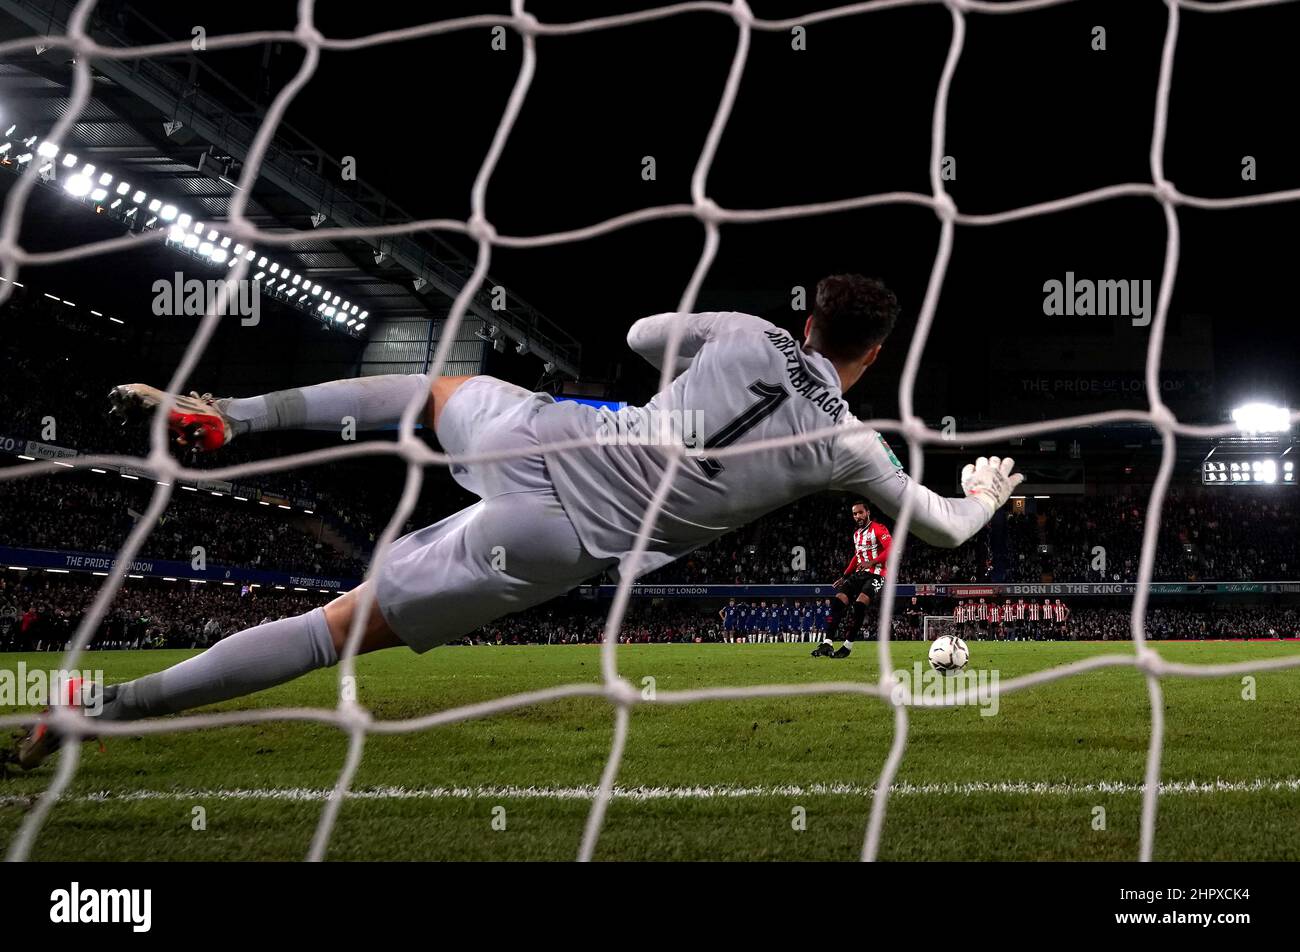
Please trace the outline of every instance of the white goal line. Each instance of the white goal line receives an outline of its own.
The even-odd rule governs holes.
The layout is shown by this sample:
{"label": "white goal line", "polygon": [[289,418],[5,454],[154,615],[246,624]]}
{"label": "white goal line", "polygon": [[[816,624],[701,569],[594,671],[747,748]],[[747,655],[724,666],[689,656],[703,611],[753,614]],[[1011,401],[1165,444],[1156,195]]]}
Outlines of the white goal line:
{"label": "white goal line", "polygon": [[[843,782],[802,784],[665,786],[614,786],[610,792],[611,799],[638,802],[665,801],[697,801],[840,796],[873,797],[877,791],[873,785]],[[396,801],[529,800],[592,801],[600,793],[597,785],[555,786],[477,785],[425,787],[389,786],[349,790],[344,798],[353,801]],[[1137,795],[1145,792],[1145,784],[1122,781],[1067,782],[1001,781],[894,783],[888,793],[895,796],[974,797],[984,795],[1063,797],[1090,795]],[[102,791],[64,797],[66,803],[103,804],[148,802],[263,801],[321,803],[333,796],[332,788],[234,788]],[[1300,778],[1194,781],[1162,781],[1159,790],[1161,796],[1300,792]],[[8,793],[0,796],[0,807],[30,804],[33,798]]]}
{"label": "white goal line", "polygon": [[[899,384],[900,419],[887,428],[906,436],[914,485],[924,476],[924,446],[939,438],[912,410],[915,384],[952,250],[955,226],[1021,220],[1120,195],[1144,194],[1160,202],[1168,234],[1159,294],[1150,330],[1145,377],[1149,403],[1146,413],[1122,413],[1159,431],[1163,455],[1148,507],[1131,626],[1137,666],[1145,676],[1152,710],[1143,795],[1139,859],[1152,859],[1164,727],[1161,675],[1205,675],[1193,665],[1170,665],[1146,644],[1144,623],[1163,502],[1172,475],[1176,434],[1216,429],[1183,425],[1160,399],[1158,367],[1179,255],[1178,207],[1238,208],[1300,199],[1300,190],[1229,199],[1197,199],[1181,195],[1165,176],[1163,158],[1174,53],[1182,8],[1210,14],[1244,10],[1292,0],[1233,0],[1215,4],[1186,0],[1166,0],[1168,18],[1161,56],[1150,155],[1151,183],[1116,185],[1079,196],[983,216],[963,216],[944,189],[940,173],[946,127],[947,97],[964,43],[967,14],[1015,14],[1063,4],[1071,0],[1022,0],[1000,4],[978,0],[871,0],[782,20],[755,19],[745,1],[685,3],[579,22],[543,24],[524,10],[524,0],[512,0],[510,15],[444,20],[358,38],[328,39],[315,28],[313,0],[298,0],[296,29],[208,38],[209,49],[251,46],[271,38],[299,44],[305,53],[300,69],[277,94],[253,137],[230,209],[226,231],[245,243],[284,243],[296,237],[266,235],[245,217],[246,204],[274,133],[293,99],[313,76],[322,50],[357,49],[494,24],[509,26],[522,38],[523,56],[513,89],[471,189],[469,220],[436,223],[471,237],[478,247],[475,267],[450,308],[429,372],[440,376],[468,306],[483,285],[494,246],[554,244],[593,236],[670,214],[694,216],[705,230],[702,253],[676,310],[689,313],[718,250],[721,223],[805,216],[835,210],[823,203],[753,213],[724,211],[707,195],[706,180],[738,92],[753,30],[771,31],[898,7],[943,4],[951,15],[952,33],[931,116],[930,196],[896,193],[845,200],[865,207],[895,200],[929,207],[939,220],[939,244]],[[690,182],[690,204],[646,210],[582,230],[502,240],[485,213],[487,186],[528,93],[536,65],[536,37],[607,29],[703,11],[732,18],[738,35],[727,80]],[[174,481],[185,473],[168,453],[166,418],[208,344],[225,309],[229,285],[224,284],[177,366],[151,426],[149,457],[135,460],[159,479],[149,505],[118,552],[118,560],[82,619],[62,664],[72,670],[169,500]],[[601,654],[602,694],[615,708],[614,740],[581,839],[578,859],[589,860],[594,852],[626,744],[630,711],[641,695],[617,670],[617,634],[630,599],[630,587],[683,454],[679,448],[665,448],[669,463],[631,549],[609,614]],[[78,0],[63,34],[17,39],[0,44],[0,56],[39,43],[71,49],[74,59],[71,101],[46,138],[60,145],[89,102],[93,85],[90,63],[101,58],[128,59],[190,50],[189,40],[122,49],[101,48],[86,32],[96,0]],[[909,491],[897,519],[877,646],[882,677],[875,693],[893,707],[896,733],[872,800],[861,856],[871,861],[878,853],[887,800],[907,746],[907,707],[889,691],[891,602],[915,500]],[[350,791],[368,735],[377,729],[369,711],[346,693],[369,604],[362,603],[339,661],[340,696],[331,720],[350,734],[347,757],[317,825],[307,859],[324,859],[342,801]],[[0,267],[11,283],[21,265],[67,260],[124,248],[134,240],[112,239],[37,256],[17,243],[23,211],[38,178],[31,162],[7,196],[0,222]],[[403,414],[398,441],[382,451],[405,459],[408,473],[399,503],[376,545],[369,576],[381,569],[391,544],[413,510],[426,465],[442,465],[414,435],[414,421],[424,401],[416,396]],[[57,710],[47,717],[71,736],[48,788],[28,813],[8,849],[9,860],[25,860],[52,807],[67,790],[77,771],[85,728],[70,712]],[[274,463],[262,462],[221,469],[225,477],[322,462],[343,453],[323,450]],[[517,698],[506,698],[441,714],[443,722],[488,716],[517,704]],[[977,442],[1032,434],[1070,422],[1054,419],[976,435]],[[667,388],[685,326],[674,320],[663,361],[661,388]],[[423,230],[429,222],[411,222],[394,229],[335,229],[333,235],[363,237]],[[757,686],[725,692],[727,697],[801,693],[799,686]],[[53,467],[37,464],[0,473],[0,480],[48,473]],[[194,715],[183,720],[190,727],[231,722],[229,715]],[[244,280],[249,264],[242,258],[230,271],[232,283]],[[1040,684],[1077,670],[1033,675]],[[8,299],[11,284],[0,286],[0,305]],[[821,434],[804,434],[789,443],[817,440]],[[756,444],[734,450],[753,453],[764,448]],[[1263,662],[1235,670],[1266,670]],[[593,693],[575,686],[573,695]]]}

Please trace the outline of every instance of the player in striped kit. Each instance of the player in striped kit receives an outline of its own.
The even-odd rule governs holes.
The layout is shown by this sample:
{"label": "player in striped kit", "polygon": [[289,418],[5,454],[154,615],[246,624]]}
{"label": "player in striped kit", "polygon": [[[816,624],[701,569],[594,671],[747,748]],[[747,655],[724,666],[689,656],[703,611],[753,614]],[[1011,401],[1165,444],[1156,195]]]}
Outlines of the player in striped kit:
{"label": "player in striped kit", "polygon": [[1053,607],[1054,611],[1054,620],[1058,625],[1062,625],[1069,619],[1069,609],[1059,598],[1056,599]]}
{"label": "player in striped kit", "polygon": [[[815,657],[847,658],[851,652],[852,639],[860,627],[871,599],[878,596],[883,589],[885,577],[885,565],[893,539],[889,531],[883,524],[872,520],[870,509],[864,501],[858,500],[852,504],[851,515],[856,527],[853,534],[854,553],[843,574],[834,584],[838,591],[830,606],[834,614],[831,627],[824,639],[811,654]],[[843,627],[841,648],[832,650],[835,630]],[[847,610],[847,625],[843,622]]]}

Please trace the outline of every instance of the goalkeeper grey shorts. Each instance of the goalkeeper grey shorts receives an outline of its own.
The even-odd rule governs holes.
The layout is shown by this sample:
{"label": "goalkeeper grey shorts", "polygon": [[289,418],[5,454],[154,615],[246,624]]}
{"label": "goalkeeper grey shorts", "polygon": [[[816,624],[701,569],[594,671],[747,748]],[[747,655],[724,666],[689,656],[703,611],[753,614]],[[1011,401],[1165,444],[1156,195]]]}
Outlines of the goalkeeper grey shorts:
{"label": "goalkeeper grey shorts", "polygon": [[[481,501],[443,520],[397,539],[376,576],[377,603],[390,628],[411,648],[419,653],[460,638],[504,614],[520,611],[558,596],[616,564],[616,559],[597,559],[584,549],[555,492],[541,453],[529,453],[506,460],[452,465],[452,476],[458,483],[481,497]],[[553,399],[482,375],[461,385],[442,409],[436,434],[444,450],[453,456],[535,448],[540,445],[534,426],[535,415]]]}

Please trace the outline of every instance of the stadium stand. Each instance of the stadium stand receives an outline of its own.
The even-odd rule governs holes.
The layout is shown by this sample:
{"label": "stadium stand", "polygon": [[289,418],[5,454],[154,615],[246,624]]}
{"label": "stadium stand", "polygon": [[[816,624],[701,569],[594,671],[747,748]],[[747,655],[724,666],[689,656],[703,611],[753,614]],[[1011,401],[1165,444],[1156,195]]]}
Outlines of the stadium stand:
{"label": "stadium stand", "polygon": [[[203,648],[237,631],[263,621],[295,615],[328,601],[333,596],[317,592],[280,591],[246,586],[153,580],[133,580],[120,591],[90,646],[97,648]],[[0,650],[63,650],[96,591],[101,580],[89,575],[56,575],[9,572],[0,577]]]}
{"label": "stadium stand", "polygon": [[[195,545],[203,545],[207,559],[235,569],[232,580],[205,584],[149,578],[129,580],[95,637],[96,647],[202,647],[243,628],[326,602],[333,593],[246,583],[240,570],[360,577],[401,487],[401,467],[388,460],[362,459],[325,467],[257,476],[260,490],[316,506],[290,513],[200,491],[175,493],[142,556],[188,561]],[[138,344],[118,325],[90,322],[34,293],[16,297],[1,316],[0,353],[8,372],[0,378],[0,399],[8,409],[4,434],[14,438],[0,465],[23,465],[16,455],[23,439],[40,439],[52,419],[58,430],[47,442],[82,452],[144,453],[147,439],[141,427],[120,427],[104,413],[106,391],[117,382],[100,368],[128,364]],[[1025,499],[959,550],[934,549],[912,540],[902,562],[900,581],[933,584],[1131,582],[1136,578],[1148,485],[1132,485],[1113,492]],[[1210,491],[1184,483],[1173,488],[1160,535],[1154,580],[1232,582],[1289,579],[1297,565],[1295,512],[1275,498]],[[730,585],[825,584],[840,575],[850,553],[849,497],[826,495],[802,499],[643,578],[646,584]],[[114,553],[146,506],[151,483],[116,479],[113,473],[77,472],[57,478],[10,482],[0,501],[0,546],[26,549]],[[63,646],[94,591],[93,576],[8,571],[0,574],[0,647],[57,650]],[[1154,638],[1239,638],[1289,636],[1298,631],[1296,608],[1218,605],[1210,609],[1168,604],[1151,608],[1147,629]],[[500,620],[466,639],[477,644],[598,643],[607,606],[570,597]],[[717,602],[634,600],[620,637],[625,643],[722,641]],[[965,637],[1127,640],[1131,626],[1126,608],[1076,604],[1064,624],[960,625]],[[252,435],[219,454],[188,461],[202,468],[314,448],[330,437],[279,433],[273,443]],[[442,470],[432,470],[407,529],[427,525],[471,500]],[[921,614],[951,612],[950,599],[916,599],[899,610],[892,629],[899,640],[921,638]],[[61,354],[66,373],[63,387],[42,386],[42,348]],[[873,608],[863,627],[868,637],[877,625]]]}
{"label": "stadium stand", "polygon": [[[271,619],[291,616],[328,601],[333,594],[249,586],[131,579],[123,588],[91,645],[96,648],[203,648],[234,632]],[[97,580],[89,576],[0,572],[0,650],[62,650],[97,588]],[[1219,604],[1207,609],[1181,605],[1150,608],[1146,619],[1152,639],[1259,639],[1296,637],[1300,630],[1300,608]],[[607,604],[570,597],[503,618],[475,632],[465,642],[478,645],[599,644],[603,633]],[[626,644],[720,642],[727,636],[718,617],[719,600],[633,600],[619,640]],[[1131,614],[1125,607],[1072,607],[1067,622],[967,623],[944,629],[970,640],[1052,640],[1125,641],[1131,639]],[[920,640],[923,614],[949,614],[952,598],[914,599],[893,618],[892,636],[899,640]],[[874,637],[876,619],[874,609],[863,622],[862,638]]]}

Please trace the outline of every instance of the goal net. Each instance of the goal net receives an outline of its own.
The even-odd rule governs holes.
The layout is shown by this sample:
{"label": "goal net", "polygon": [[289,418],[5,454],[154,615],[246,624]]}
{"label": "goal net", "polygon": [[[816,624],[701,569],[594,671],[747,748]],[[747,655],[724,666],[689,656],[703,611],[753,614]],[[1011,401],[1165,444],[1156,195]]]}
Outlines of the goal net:
{"label": "goal net", "polygon": [[950,635],[961,636],[964,624],[950,615],[924,615],[922,621],[922,636],[924,641],[929,642],[944,635]]}
{"label": "goal net", "polygon": [[[754,31],[779,31],[929,0],[869,0],[781,20],[756,18],[743,0],[684,3],[576,22],[542,23],[514,0],[508,13],[449,19],[357,38],[324,37],[314,25],[314,0],[299,0],[297,29],[207,37],[208,50],[272,42],[297,43],[306,52],[298,72],[276,95],[252,141],[222,232],[245,245],[289,245],[301,236],[260,230],[246,215],[248,196],[287,108],[316,72],[321,51],[370,48],[409,39],[498,26],[515,31],[524,46],[521,66],[489,148],[473,182],[469,220],[433,219],[375,228],[316,228],[312,240],[380,237],[431,231],[457,232],[477,243],[477,265],[454,299],[429,374],[441,375],[470,300],[480,291],[495,248],[529,249],[591,239],[655,219],[694,217],[705,230],[699,259],[677,308],[689,313],[717,252],[724,223],[773,221],[888,205],[914,206],[939,218],[939,242],[899,383],[900,418],[863,420],[862,427],[900,435],[908,443],[910,475],[921,481],[927,445],[955,439],[967,444],[990,444],[1074,427],[1124,422],[1146,424],[1158,434],[1163,458],[1147,509],[1132,616],[1133,653],[1105,655],[999,682],[998,695],[1023,691],[1099,668],[1133,666],[1144,675],[1152,715],[1143,789],[1139,859],[1152,859],[1164,733],[1163,677],[1217,677],[1300,666],[1300,656],[1235,664],[1195,665],[1169,662],[1147,643],[1144,625],[1161,516],[1180,436],[1211,437],[1235,433],[1234,425],[1197,425],[1179,421],[1159,396],[1161,350],[1179,258],[1179,207],[1218,209],[1300,200],[1300,189],[1225,200],[1183,195],[1164,175],[1164,150],[1173,65],[1181,16],[1221,14],[1261,5],[1270,0],[1167,0],[1167,23],[1159,70],[1150,153],[1150,181],[1117,184],[1038,204],[981,215],[962,213],[945,190],[941,173],[948,97],[965,41],[967,17],[1012,15],[1062,4],[1068,0],[944,0],[953,26],[932,112],[930,193],[889,192],[788,207],[728,209],[709,198],[710,169],[737,96]],[[1147,410],[1118,410],[960,434],[931,429],[913,411],[915,385],[959,227],[989,227],[1134,196],[1160,204],[1167,228],[1163,268],[1145,368]],[[570,231],[526,236],[501,235],[484,211],[488,185],[528,94],[537,64],[537,36],[589,33],[687,14],[730,18],[737,33],[729,71],[691,180],[689,204],[646,208]],[[377,720],[355,695],[355,655],[366,618],[359,612],[338,665],[340,696],[335,708],[251,710],[94,726],[98,735],[144,735],[286,719],[334,725],[350,739],[345,762],[322,812],[308,852],[311,861],[325,858],[336,821],[371,734],[414,732],[577,696],[603,697],[610,705],[614,726],[611,746],[577,851],[580,861],[593,858],[637,706],[781,696],[852,694],[874,697],[893,710],[895,735],[872,795],[860,856],[876,859],[891,788],[906,751],[910,707],[951,703],[912,696],[889,682],[894,585],[907,540],[915,497],[908,495],[897,518],[879,619],[879,680],[659,691],[649,699],[619,674],[618,634],[649,536],[684,456],[682,448],[664,448],[672,458],[642,523],[604,627],[600,682],[557,686],[405,720]],[[59,463],[41,462],[0,472],[0,480],[51,475],[72,468],[126,464],[151,474],[156,484],[149,506],[118,552],[118,558],[80,623],[62,667],[73,670],[180,479],[200,476],[169,456],[165,420],[175,395],[184,390],[227,305],[224,286],[200,324],[167,386],[168,398],[153,420],[148,457],[96,455]],[[449,466],[451,457],[429,450],[413,433],[423,398],[406,409],[397,442],[356,444],[200,472],[203,479],[231,479],[362,455],[395,454],[407,464],[404,492],[376,547],[369,574],[375,574],[416,503],[424,466]],[[92,63],[108,59],[130,61],[190,51],[190,40],[122,48],[101,46],[86,31],[95,0],[79,0],[62,34],[18,38],[0,44],[0,56],[39,45],[67,51],[74,59],[71,101],[46,138],[55,145],[63,143],[92,97]],[[37,254],[17,241],[39,162],[30,162],[7,196],[0,222],[0,266],[10,283],[22,268],[135,249],[166,234],[133,235]],[[84,723],[70,710],[56,708],[47,718],[70,736],[48,788],[30,810],[8,848],[8,860],[26,860],[45,821],[77,773]],[[714,452],[716,459],[824,438],[828,431],[734,445]],[[669,339],[661,385],[669,386],[683,327],[679,320]],[[0,729],[33,724],[33,715],[0,716]],[[242,258],[228,273],[234,284],[245,280],[250,264]],[[465,462],[490,462],[520,453],[464,457]],[[0,284],[0,305],[12,294],[12,283]]]}

